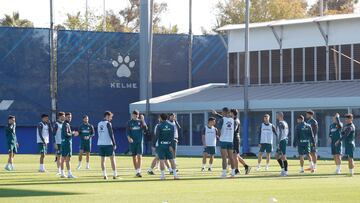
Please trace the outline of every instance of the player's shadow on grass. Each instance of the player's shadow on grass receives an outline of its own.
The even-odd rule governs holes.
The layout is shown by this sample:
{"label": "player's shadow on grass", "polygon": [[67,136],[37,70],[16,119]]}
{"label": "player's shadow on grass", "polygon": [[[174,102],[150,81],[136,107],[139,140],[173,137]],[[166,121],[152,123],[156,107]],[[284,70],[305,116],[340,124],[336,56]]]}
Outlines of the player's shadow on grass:
{"label": "player's shadow on grass", "polygon": [[5,188],[1,188],[0,193],[0,198],[3,197],[25,197],[44,196],[54,196],[73,195],[78,195],[82,193],[79,193],[65,192],[47,191],[33,190],[15,189]]}
{"label": "player's shadow on grass", "polygon": [[[96,184],[109,183],[113,184],[115,183],[122,184],[120,183],[151,182],[158,182],[163,180],[157,179],[138,179],[134,179],[116,180],[110,180],[106,181],[98,179],[94,179],[86,181],[82,181],[68,180],[67,179],[61,180],[60,179],[56,180],[48,180],[33,182],[35,180],[31,180],[11,183],[3,184],[0,183],[0,186],[14,186],[23,185],[21,186],[28,185],[42,185],[47,184],[45,185],[65,184],[63,185],[70,184]],[[345,177],[345,175],[327,174],[295,174],[285,177],[280,177],[277,175],[244,175],[233,178],[227,178],[227,180],[235,180],[258,179],[272,180],[276,179],[278,180],[281,179],[285,180],[298,179],[322,179],[334,177],[336,176],[341,177]],[[210,180],[222,180],[218,177],[192,177],[186,176],[176,181],[182,181],[191,180],[195,181]],[[173,181],[171,176],[168,176],[168,179],[164,181]],[[0,198],[2,193],[0,191]],[[70,195],[72,193],[67,193]]]}

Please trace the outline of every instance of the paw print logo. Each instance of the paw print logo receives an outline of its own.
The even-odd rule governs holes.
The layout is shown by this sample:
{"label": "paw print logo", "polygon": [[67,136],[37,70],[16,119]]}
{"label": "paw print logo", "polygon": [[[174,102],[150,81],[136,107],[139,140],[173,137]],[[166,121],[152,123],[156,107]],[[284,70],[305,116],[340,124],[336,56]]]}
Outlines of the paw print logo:
{"label": "paw print logo", "polygon": [[135,64],[135,61],[131,61],[130,56],[128,55],[124,57],[120,55],[119,55],[117,59],[118,60],[112,60],[112,63],[113,67],[118,68],[116,74],[119,78],[125,77],[128,78],[131,76],[131,72],[130,69],[134,68]]}

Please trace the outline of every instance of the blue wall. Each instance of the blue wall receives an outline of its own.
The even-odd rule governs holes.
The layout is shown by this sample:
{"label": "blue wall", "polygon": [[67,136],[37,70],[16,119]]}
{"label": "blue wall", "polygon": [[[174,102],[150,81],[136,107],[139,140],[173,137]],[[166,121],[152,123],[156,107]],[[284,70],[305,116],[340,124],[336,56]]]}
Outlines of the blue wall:
{"label": "blue wall", "polygon": [[[16,131],[17,133],[17,137],[19,145],[18,154],[35,154],[39,153],[38,148],[36,141],[36,127],[17,127]],[[128,149],[128,144],[127,139],[125,135],[125,130],[122,128],[114,128],[115,138],[118,146],[116,152],[119,153],[125,153]],[[4,127],[0,127],[0,153],[3,154],[7,153],[7,149],[6,140],[4,132]],[[79,153],[79,147],[80,137],[73,137],[73,153]],[[98,153],[97,140],[97,131],[92,143],[92,153]],[[55,153],[54,145],[52,144],[54,139],[51,136],[50,140],[50,144],[48,146],[48,153]],[[75,127],[74,125],[74,129],[76,129]]]}
{"label": "blue wall", "polygon": [[[102,119],[104,110],[111,110],[115,114],[113,122],[119,146],[118,151],[122,152],[127,150],[127,141],[125,135],[124,128],[129,117],[129,104],[139,100],[139,33],[116,33],[73,31],[62,30],[57,32],[57,76],[58,82],[57,91],[57,106],[59,111],[69,111],[73,113],[73,126],[80,126],[82,115],[86,114],[90,116],[90,122],[96,126],[97,122]],[[37,153],[37,146],[35,142],[35,126],[40,120],[39,116],[43,113],[50,113],[50,58],[49,29],[15,28],[0,27],[0,100],[15,100],[7,111],[0,111],[0,126],[6,125],[7,115],[12,114],[17,115],[17,133],[21,147],[19,153]],[[188,83],[188,35],[177,34],[154,35],[153,50],[153,97],[185,89]],[[214,82],[226,82],[226,50],[218,36],[194,36],[193,51],[193,86]],[[74,139],[74,152],[78,152],[78,138]],[[6,153],[6,148],[2,141],[0,153]],[[5,141],[3,129],[0,128],[0,138]],[[28,143],[25,147],[22,143]],[[53,151],[52,145],[49,151]],[[92,141],[96,143],[96,138]]]}
{"label": "blue wall", "polygon": [[0,111],[0,123],[6,122],[7,115],[12,114],[16,115],[18,119],[18,125],[29,126],[36,125],[37,119],[41,113],[46,113],[50,112],[50,93],[49,89],[50,83],[50,66],[49,43],[49,29],[14,28],[0,27],[0,102],[3,100],[16,100],[8,111]]}

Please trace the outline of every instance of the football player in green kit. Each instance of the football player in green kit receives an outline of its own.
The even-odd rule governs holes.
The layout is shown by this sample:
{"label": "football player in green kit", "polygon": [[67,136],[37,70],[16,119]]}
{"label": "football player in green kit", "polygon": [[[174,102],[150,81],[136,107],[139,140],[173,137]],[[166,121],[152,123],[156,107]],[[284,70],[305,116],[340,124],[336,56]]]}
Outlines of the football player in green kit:
{"label": "football player in green kit", "polygon": [[164,173],[165,167],[165,160],[169,160],[173,170],[174,179],[176,180],[178,179],[176,169],[176,165],[173,159],[173,155],[171,151],[171,144],[174,138],[173,136],[174,134],[174,128],[171,124],[167,122],[167,114],[162,114],[160,115],[161,119],[161,121],[157,127],[156,132],[156,145],[157,153],[159,157],[160,163],[161,176],[161,180],[165,180],[165,171]]}
{"label": "football player in green kit", "polygon": [[342,131],[340,140],[339,140],[334,144],[339,145],[342,140],[345,147],[345,155],[347,155],[348,159],[349,175],[352,176],[354,175],[354,163],[353,156],[355,148],[355,126],[353,123],[353,115],[351,114],[346,114],[345,117],[345,124]]}
{"label": "football player in green kit", "polygon": [[[313,132],[314,138],[314,143],[311,143],[311,152],[312,160],[314,164],[314,168],[312,169],[316,170],[317,166],[317,153],[318,135],[318,123],[316,119],[315,121],[314,114],[315,114],[314,111],[310,110],[309,109],[306,113],[307,122],[311,127]],[[309,161],[310,167],[307,169],[305,170],[312,170],[311,165],[310,159]]]}
{"label": "football player in green kit", "polygon": [[62,134],[61,132],[62,137],[61,152],[62,155],[61,160],[61,178],[66,178],[64,171],[64,165],[66,162],[66,167],[68,171],[68,175],[67,178],[77,178],[72,174],[71,169],[71,165],[70,161],[72,154],[72,140],[73,136],[78,136],[78,132],[76,131],[72,131],[71,128],[70,123],[72,119],[72,114],[68,112],[65,115],[66,119],[63,124],[62,129]]}
{"label": "football player in green kit", "polygon": [[313,131],[310,125],[304,122],[304,118],[301,114],[297,119],[297,123],[294,140],[294,147],[298,146],[298,150],[301,168],[300,173],[304,173],[304,157],[306,154],[311,164],[310,167],[311,167],[311,171],[313,174],[314,170],[314,162],[313,164],[311,153],[310,155],[311,149],[311,145],[313,145],[314,141]]}
{"label": "football player in green kit", "polygon": [[138,110],[134,110],[132,113],[131,118],[127,125],[127,137],[128,141],[130,144],[130,151],[132,152],[133,164],[136,171],[136,177],[142,177],[141,172],[142,157],[143,151],[143,142],[144,132],[147,128],[147,126],[144,120],[144,116],[140,114]]}
{"label": "football player in green kit", "polygon": [[338,113],[336,113],[333,117],[333,122],[330,126],[329,132],[329,136],[331,141],[331,153],[333,156],[336,166],[336,174],[340,174],[341,172],[341,144],[337,145],[335,144],[339,139],[340,141],[341,133],[341,132],[343,125],[340,120],[340,117]]}
{"label": "football player in green kit", "polygon": [[83,152],[84,153],[86,154],[86,169],[90,169],[90,162],[89,164],[90,158],[91,146],[92,138],[95,134],[94,126],[89,123],[89,118],[86,114],[84,117],[83,115],[83,123],[79,128],[78,130],[80,138],[80,145],[79,158],[79,163],[77,169],[78,170],[82,169],[81,168]]}
{"label": "football player in green kit", "polygon": [[5,129],[5,133],[7,141],[8,150],[9,158],[8,156],[8,161],[5,167],[5,170],[9,171],[13,171],[14,169],[13,163],[14,159],[15,153],[17,153],[17,149],[19,146],[16,135],[16,122],[15,116],[9,115],[8,120],[8,124],[6,128]]}
{"label": "football player in green kit", "polygon": [[278,135],[279,145],[278,143],[278,148],[276,152],[276,158],[281,168],[281,176],[287,176],[288,174],[288,162],[286,156],[286,148],[288,141],[289,127],[287,123],[284,119],[284,113],[282,112],[277,112],[276,115],[277,121],[278,119],[278,125],[277,123],[276,130]]}

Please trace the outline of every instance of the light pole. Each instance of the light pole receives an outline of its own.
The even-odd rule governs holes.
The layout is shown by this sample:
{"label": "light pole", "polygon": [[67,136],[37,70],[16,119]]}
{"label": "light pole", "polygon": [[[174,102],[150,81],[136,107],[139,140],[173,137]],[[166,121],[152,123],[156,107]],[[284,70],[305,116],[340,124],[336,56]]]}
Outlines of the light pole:
{"label": "light pole", "polygon": [[250,76],[249,51],[249,28],[250,8],[250,0],[246,0],[245,21],[245,68],[244,95],[244,119],[243,121],[244,125],[243,130],[244,128],[243,137],[243,153],[245,153],[249,152],[248,137],[249,137],[248,132],[249,134],[249,107],[248,96],[249,80]]}

